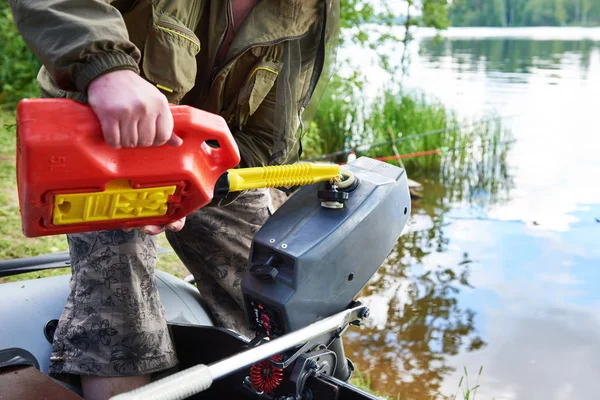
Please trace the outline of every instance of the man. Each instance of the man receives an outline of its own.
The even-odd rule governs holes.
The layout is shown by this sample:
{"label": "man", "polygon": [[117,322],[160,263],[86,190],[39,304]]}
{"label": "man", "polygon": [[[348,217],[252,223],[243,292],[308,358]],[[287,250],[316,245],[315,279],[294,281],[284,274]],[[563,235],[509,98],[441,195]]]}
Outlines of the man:
{"label": "man", "polygon": [[[42,97],[69,97],[89,104],[98,116],[106,143],[113,147],[180,145],[182,140],[173,134],[173,121],[167,103],[186,104],[224,116],[239,147],[244,167],[296,162],[300,152],[301,119],[322,73],[337,20],[338,0],[9,0],[18,30],[44,65],[37,77]],[[248,334],[243,315],[240,282],[246,267],[251,239],[270,214],[269,192],[257,190],[231,196],[167,226],[147,226],[129,231],[107,231],[68,235],[72,265],[71,291],[54,337],[51,365],[52,376],[80,375],[85,398],[104,399],[147,383],[151,374],[177,365],[177,357],[169,337],[164,312],[155,286],[156,234],[163,232],[192,274],[218,325]]]}

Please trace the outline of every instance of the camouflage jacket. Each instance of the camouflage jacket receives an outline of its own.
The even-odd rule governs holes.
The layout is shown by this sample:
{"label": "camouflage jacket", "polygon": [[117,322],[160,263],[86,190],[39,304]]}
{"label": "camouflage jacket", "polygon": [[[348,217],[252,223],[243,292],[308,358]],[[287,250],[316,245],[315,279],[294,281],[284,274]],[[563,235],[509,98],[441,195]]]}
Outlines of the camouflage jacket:
{"label": "camouflage jacket", "polygon": [[302,114],[321,75],[327,38],[326,19],[335,14],[340,0],[259,0],[237,31],[226,51],[221,52],[224,39],[231,26],[231,0],[9,0],[16,25],[27,43],[44,65],[37,76],[43,97],[67,97],[86,102],[86,89],[91,80],[103,73],[124,68],[133,70],[160,89],[171,103],[190,105],[223,116],[228,123],[242,154],[241,167],[295,162],[299,155]]}

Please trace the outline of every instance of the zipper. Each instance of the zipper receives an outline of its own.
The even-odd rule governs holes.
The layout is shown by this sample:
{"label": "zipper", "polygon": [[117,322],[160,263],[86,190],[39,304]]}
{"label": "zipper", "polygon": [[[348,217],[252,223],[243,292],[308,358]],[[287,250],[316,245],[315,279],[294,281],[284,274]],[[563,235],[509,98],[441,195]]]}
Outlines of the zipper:
{"label": "zipper", "polygon": [[201,46],[200,48],[200,43],[195,34],[190,30],[181,26],[161,21],[162,22],[156,22],[155,25],[156,28],[183,38],[189,41],[195,45],[197,49],[197,52],[200,52]]}
{"label": "zipper", "polygon": [[226,26],[225,32],[217,50],[213,64],[214,65],[211,71],[211,75],[207,83],[207,88],[209,88],[213,81],[216,76],[215,76],[217,68],[216,64],[217,64],[220,54],[226,41],[228,37],[233,18],[232,7],[231,0],[227,0]]}

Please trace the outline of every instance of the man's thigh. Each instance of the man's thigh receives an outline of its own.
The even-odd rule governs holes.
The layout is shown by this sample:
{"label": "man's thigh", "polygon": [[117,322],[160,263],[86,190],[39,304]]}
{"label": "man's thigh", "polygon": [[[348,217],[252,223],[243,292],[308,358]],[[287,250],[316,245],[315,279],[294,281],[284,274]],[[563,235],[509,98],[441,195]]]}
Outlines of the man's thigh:
{"label": "man's thigh", "polygon": [[245,193],[232,203],[222,207],[205,207],[188,216],[184,228],[179,232],[167,232],[167,238],[183,262],[195,277],[197,286],[207,305],[217,325],[232,329],[244,335],[252,335],[247,328],[242,310],[243,306],[241,290],[241,281],[247,267],[251,243],[254,236],[272,213],[271,197],[268,190],[254,190]]}

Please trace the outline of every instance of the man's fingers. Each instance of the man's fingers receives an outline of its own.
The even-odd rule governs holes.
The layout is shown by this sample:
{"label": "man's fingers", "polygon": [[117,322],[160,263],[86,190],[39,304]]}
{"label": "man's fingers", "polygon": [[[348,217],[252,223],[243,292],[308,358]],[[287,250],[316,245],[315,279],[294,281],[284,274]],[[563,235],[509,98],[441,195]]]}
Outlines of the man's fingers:
{"label": "man's fingers", "polygon": [[130,232],[136,229],[146,234],[155,235],[159,234],[165,231],[166,227],[163,225],[143,225],[145,226],[140,226],[136,228],[135,227],[131,228],[123,228],[122,230],[125,232]]}
{"label": "man's fingers", "polygon": [[156,121],[154,117],[147,116],[139,120],[137,127],[138,133],[138,145],[144,147],[148,147],[152,146],[155,140],[156,134]]}
{"label": "man's fingers", "polygon": [[[173,128],[174,124],[172,114],[167,106],[165,111],[161,112],[158,117],[156,121],[156,136],[154,140],[154,145],[159,146],[164,144],[172,138],[173,132]],[[175,138],[171,140],[176,140]]]}
{"label": "man's fingers", "polygon": [[134,227],[129,227],[123,228],[121,229],[125,232],[131,232],[136,229],[144,233],[152,235],[156,235],[161,233],[165,231],[166,230],[166,226],[162,225],[145,225],[136,228]]}
{"label": "man's fingers", "polygon": [[167,228],[163,225],[145,225],[147,226],[143,226],[140,230],[145,233],[151,235],[157,235],[164,232]]}
{"label": "man's fingers", "polygon": [[177,146],[178,146],[182,145],[183,141],[181,138],[173,133],[173,134],[171,137],[167,142],[168,145]]}
{"label": "man's fingers", "polygon": [[180,219],[171,223],[167,224],[166,228],[172,231],[176,232],[180,231],[183,227],[187,218],[184,217]]}
{"label": "man's fingers", "polygon": [[138,123],[137,119],[133,119],[121,118],[119,125],[121,142],[121,146],[126,147],[136,147],[138,142]]}
{"label": "man's fingers", "polygon": [[106,141],[113,147],[160,146],[168,142],[174,145],[182,144],[180,138],[172,138],[173,130],[173,117],[167,98],[153,85],[131,70],[118,70],[96,77],[90,84],[88,90],[88,97],[89,103],[100,120],[110,118],[114,121],[106,122],[103,128]]}
{"label": "man's fingers", "polygon": [[100,119],[101,126],[104,138],[106,143],[110,146],[114,148],[120,148],[120,135],[119,122],[117,119],[109,118],[104,117]]}

